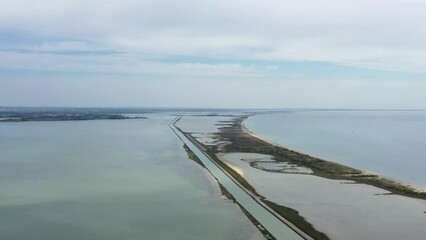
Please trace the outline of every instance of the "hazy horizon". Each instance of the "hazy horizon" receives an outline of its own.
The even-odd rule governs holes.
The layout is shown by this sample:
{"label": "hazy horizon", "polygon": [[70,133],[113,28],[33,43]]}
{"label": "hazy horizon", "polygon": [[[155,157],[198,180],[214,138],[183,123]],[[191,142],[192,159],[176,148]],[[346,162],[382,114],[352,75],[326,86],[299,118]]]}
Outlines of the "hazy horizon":
{"label": "hazy horizon", "polygon": [[0,110],[9,108],[32,109],[116,109],[151,110],[201,110],[205,111],[212,110],[226,110],[224,111],[240,110],[244,111],[245,110],[253,111],[257,110],[262,111],[426,111],[426,107],[425,109],[405,108],[407,109],[399,108],[308,108],[310,107],[302,108],[290,108],[292,107],[284,108],[247,108],[217,107],[199,107],[177,106],[164,107],[158,106],[146,107],[148,106],[58,106],[27,106],[24,105],[20,106],[0,106]]}

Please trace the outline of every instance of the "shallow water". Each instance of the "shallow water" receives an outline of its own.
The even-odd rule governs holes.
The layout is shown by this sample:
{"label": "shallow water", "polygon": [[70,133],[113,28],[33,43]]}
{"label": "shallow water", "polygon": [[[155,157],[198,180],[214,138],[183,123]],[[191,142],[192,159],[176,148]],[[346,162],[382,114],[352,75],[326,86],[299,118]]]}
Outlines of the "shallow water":
{"label": "shallow water", "polygon": [[249,118],[245,124],[248,129],[259,135],[286,147],[328,160],[335,161],[346,165],[380,174],[422,187],[426,189],[426,175],[424,171],[426,167],[426,153],[424,149],[426,145],[426,112],[404,112],[392,111],[387,112],[361,111],[298,111],[294,112],[257,115]]}
{"label": "shallow water", "polygon": [[146,120],[125,120],[50,122],[0,123],[0,240],[28,239],[36,240],[55,239],[103,240],[114,239],[201,239],[252,239],[259,239],[263,237],[235,204],[221,199],[217,185],[209,174],[186,156],[181,143],[167,125],[174,118],[169,116],[152,116]]}
{"label": "shallow water", "polygon": [[[251,167],[249,163],[253,161],[269,161],[270,156],[261,154],[243,153],[227,154],[226,160],[242,171],[244,176],[257,191],[268,199],[279,204],[295,209],[318,229],[336,240],[341,239],[373,239],[377,240],[400,239],[424,239],[426,222],[426,201],[394,195],[383,195],[389,191],[362,184],[353,184],[353,182],[326,179],[310,175],[277,173],[269,172]],[[197,126],[206,125],[209,130],[214,123],[205,116],[206,121]]]}
{"label": "shallow water", "polygon": [[273,161],[275,162],[257,162],[253,164],[253,168],[254,167],[264,170],[272,171],[276,171],[288,173],[308,174],[313,173],[311,169],[303,167],[296,166],[296,165],[283,162],[277,162]]}
{"label": "shallow water", "polygon": [[240,205],[244,208],[267,230],[278,240],[302,240],[303,238],[262,206],[250,195],[239,186],[215,164],[200,150],[195,145],[173,126],[172,127],[177,135],[200,160],[204,165],[226,189],[235,199]]}
{"label": "shallow water", "polygon": [[388,193],[384,190],[363,184],[352,184],[346,181],[331,180],[309,175],[277,173],[263,171],[250,166],[248,162],[240,159],[262,157],[258,154],[254,155],[247,153],[231,153],[221,156],[226,160],[240,167],[244,173],[244,178],[263,196],[269,200],[296,210],[319,230],[325,233],[332,239],[358,240],[363,239],[385,240],[394,239],[409,239],[418,240],[423,239],[426,234],[426,213],[426,201],[394,195],[375,195]]}

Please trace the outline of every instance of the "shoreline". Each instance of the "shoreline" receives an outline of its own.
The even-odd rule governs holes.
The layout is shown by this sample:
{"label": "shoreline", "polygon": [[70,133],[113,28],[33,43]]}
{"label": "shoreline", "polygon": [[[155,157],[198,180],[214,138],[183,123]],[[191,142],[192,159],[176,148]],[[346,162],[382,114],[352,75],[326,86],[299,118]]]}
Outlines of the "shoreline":
{"label": "shoreline", "polygon": [[[321,158],[311,154],[297,150],[292,149],[261,136],[256,134],[247,127],[246,128],[245,122],[249,119],[247,118],[255,116],[258,114],[252,114],[254,115],[247,116],[241,121],[240,125],[243,132],[253,137],[272,145],[276,147],[287,149],[293,152],[303,155],[307,155],[311,157],[323,160],[333,164],[341,165],[349,168],[353,168],[353,167],[342,164],[338,162],[332,161],[327,159],[327,160]],[[386,181],[390,181],[401,186],[411,189],[416,192],[419,193],[426,193],[426,188],[419,187],[412,184],[406,183],[400,180],[389,177],[384,175],[369,171],[360,169],[356,169],[360,171],[365,175],[368,176],[374,175],[378,177],[378,178]]]}
{"label": "shoreline", "polygon": [[218,180],[212,173],[202,162],[192,151],[185,143],[183,147],[186,152],[189,159],[193,161],[208,174],[216,184],[218,193],[220,194],[222,199],[232,201],[238,207],[253,225],[256,229],[257,228],[264,238],[264,239],[269,240],[275,240],[277,239],[273,236],[272,236],[270,232],[265,229],[263,225],[256,220],[245,208],[238,203],[234,197]]}
{"label": "shoreline", "polygon": [[[182,139],[184,137],[203,153],[210,161],[253,200],[262,208],[272,215],[285,226],[292,230],[295,234],[304,239],[309,240],[317,239],[320,240],[329,240],[328,236],[318,230],[302,216],[301,216],[297,210],[283,206],[281,206],[269,201],[263,196],[256,192],[256,190],[248,183],[246,179],[220,159],[217,155],[218,151],[212,151],[212,146],[207,146],[199,142],[191,136],[191,132],[184,132],[178,126],[176,130],[183,134],[182,138],[178,135]],[[179,116],[170,124],[171,128],[176,122],[180,120]],[[276,235],[272,235],[272,238],[281,238],[280,234]],[[263,226],[259,230],[266,230]],[[244,212],[243,206],[237,202],[242,208]],[[266,237],[269,239],[269,235],[263,235]],[[253,219],[257,221],[255,217]],[[187,145],[185,141],[185,145]]]}
{"label": "shoreline", "polygon": [[[222,162],[216,159],[218,158],[208,150],[200,143],[191,137],[189,133],[183,131],[174,125],[177,121],[181,120],[179,116],[169,125],[172,130],[195,155],[199,158],[203,157],[202,162],[207,161],[209,165],[211,164],[220,172],[219,176],[223,176],[231,181],[230,184],[234,184],[239,190],[233,191],[238,194],[241,189],[244,194],[236,196],[236,203],[241,207],[243,211],[246,210],[244,205],[251,207],[254,212],[247,211],[253,220],[257,221],[260,225],[259,229],[262,233],[265,232],[264,236],[268,239],[302,239],[313,240],[310,235],[301,230],[292,223],[273,210],[270,206],[263,202],[263,199],[260,199],[258,194],[255,193],[254,189],[247,189],[245,184],[240,182],[244,178],[235,179],[233,173],[239,174],[228,167]],[[258,217],[265,221],[261,223]],[[225,170],[224,166],[230,169]],[[285,233],[285,237],[281,234]]]}
{"label": "shoreline", "polygon": [[245,127],[243,123],[248,117],[253,116],[253,114],[240,116],[233,119],[231,123],[227,126],[223,126],[217,134],[222,139],[230,142],[222,150],[214,149],[217,152],[242,152],[261,153],[274,156],[275,160],[285,162],[289,162],[301,166],[309,168],[313,171],[312,175],[330,179],[343,180],[348,180],[357,183],[366,184],[380,188],[388,191],[392,194],[394,194],[426,200],[426,191],[421,188],[412,186],[391,178],[353,168],[342,164],[322,159],[303,153],[289,149],[255,134]]}
{"label": "shoreline", "polygon": [[[382,195],[397,195],[412,198],[416,200],[422,201],[426,200],[426,196],[423,192],[419,193],[412,188],[399,182],[377,175],[371,175],[366,172],[333,162],[320,159],[298,152],[288,149],[283,146],[268,140],[250,131],[243,123],[251,115],[235,116],[230,121],[226,121],[227,124],[220,124],[219,131],[216,135],[220,141],[229,142],[229,144],[209,145],[204,145],[191,137],[192,141],[196,142],[210,158],[211,161],[220,165],[224,165],[222,171],[227,171],[234,178],[233,181],[237,181],[249,191],[251,191],[265,204],[276,213],[292,223],[310,236],[315,236],[315,239],[329,239],[325,233],[319,232],[311,222],[306,219],[294,208],[286,207],[286,203],[281,205],[262,196],[256,190],[245,178],[240,175],[221,158],[221,154],[227,154],[235,152],[248,153],[255,153],[271,155],[275,161],[282,162],[286,162],[310,168],[313,172],[310,175],[325,179],[340,180],[348,180],[350,184],[363,184],[382,189],[389,192]],[[236,179],[234,173],[239,176]],[[185,133],[190,136],[189,132]]]}

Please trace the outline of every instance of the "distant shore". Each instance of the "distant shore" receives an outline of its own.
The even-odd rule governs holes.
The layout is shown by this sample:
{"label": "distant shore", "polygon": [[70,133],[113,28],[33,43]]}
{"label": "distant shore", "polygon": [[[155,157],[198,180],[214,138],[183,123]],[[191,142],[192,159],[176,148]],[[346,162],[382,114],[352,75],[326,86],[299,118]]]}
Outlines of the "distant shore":
{"label": "distant shore", "polygon": [[71,114],[67,113],[48,113],[50,114],[44,113],[0,113],[0,122],[26,122],[57,121],[76,121],[99,120],[115,120],[138,119],[146,119],[146,117],[129,117],[124,115],[118,114],[104,114],[82,113],[75,113]]}

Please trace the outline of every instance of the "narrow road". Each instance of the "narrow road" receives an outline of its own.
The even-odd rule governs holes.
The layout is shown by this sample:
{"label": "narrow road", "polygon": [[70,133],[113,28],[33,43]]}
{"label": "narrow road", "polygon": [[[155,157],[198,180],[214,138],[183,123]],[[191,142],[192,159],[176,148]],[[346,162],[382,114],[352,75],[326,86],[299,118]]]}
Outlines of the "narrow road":
{"label": "narrow road", "polygon": [[177,117],[169,126],[182,141],[203,163],[216,179],[220,182],[242,207],[243,207],[278,240],[313,240],[312,238],[300,230],[276,213],[262,202],[258,197],[254,195],[243,187],[235,180],[223,169],[206,154],[203,152],[202,147],[194,139],[190,139],[178,128],[174,125],[179,121],[181,117]]}

